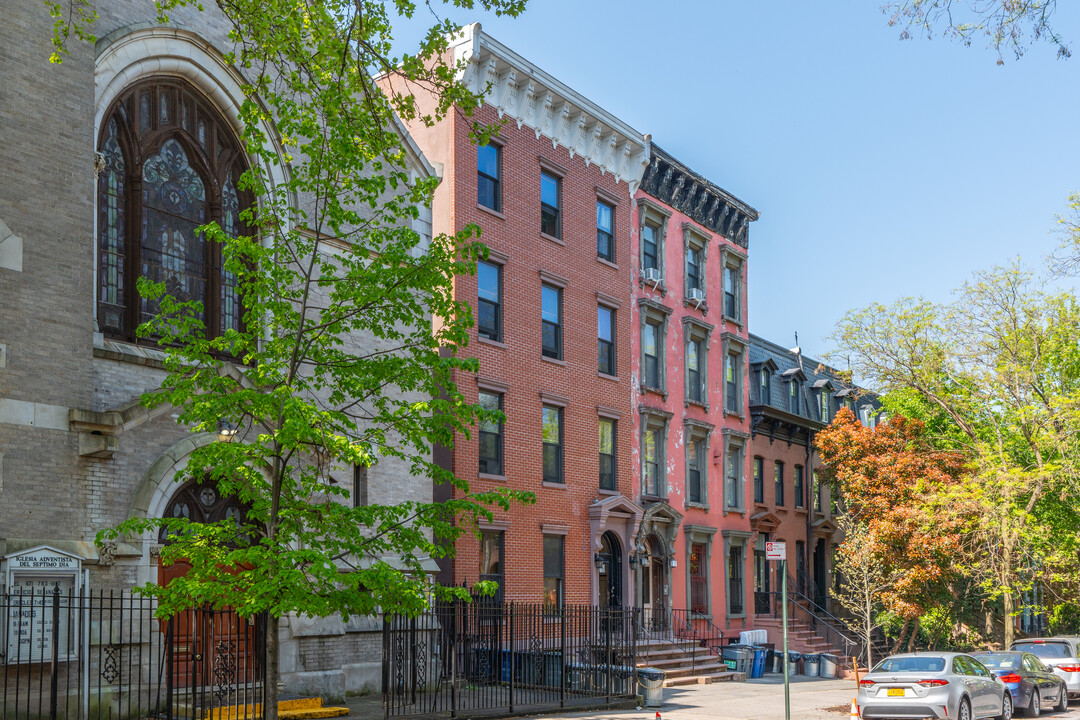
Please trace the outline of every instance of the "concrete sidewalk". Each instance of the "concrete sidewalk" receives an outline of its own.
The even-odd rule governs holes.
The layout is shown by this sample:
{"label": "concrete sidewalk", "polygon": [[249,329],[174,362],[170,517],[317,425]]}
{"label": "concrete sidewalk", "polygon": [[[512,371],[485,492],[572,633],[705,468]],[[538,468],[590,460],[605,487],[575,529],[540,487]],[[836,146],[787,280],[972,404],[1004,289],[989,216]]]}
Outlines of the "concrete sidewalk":
{"label": "concrete sidewalk", "polygon": [[[784,720],[784,696],[782,675],[766,675],[762,679],[670,688],[664,690],[665,704],[659,709],[663,720]],[[854,680],[826,680],[794,676],[791,685],[791,719],[796,720],[846,720],[856,689]],[[609,709],[578,712],[559,712],[538,716],[545,720],[655,720],[656,708]],[[351,719],[376,720],[383,717],[381,695],[348,698]]]}

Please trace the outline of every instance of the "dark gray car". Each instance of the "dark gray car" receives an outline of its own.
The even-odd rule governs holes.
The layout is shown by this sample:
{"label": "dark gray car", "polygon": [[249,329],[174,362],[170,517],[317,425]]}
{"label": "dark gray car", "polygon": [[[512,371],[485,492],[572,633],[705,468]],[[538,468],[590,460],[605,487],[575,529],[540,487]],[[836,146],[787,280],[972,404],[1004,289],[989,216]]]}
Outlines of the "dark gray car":
{"label": "dark gray car", "polygon": [[1000,651],[998,652],[977,652],[971,654],[1003,681],[1012,696],[1015,709],[1024,709],[1026,715],[1037,718],[1043,711],[1052,707],[1060,712],[1068,709],[1068,692],[1063,680],[1033,654],[1013,651]]}

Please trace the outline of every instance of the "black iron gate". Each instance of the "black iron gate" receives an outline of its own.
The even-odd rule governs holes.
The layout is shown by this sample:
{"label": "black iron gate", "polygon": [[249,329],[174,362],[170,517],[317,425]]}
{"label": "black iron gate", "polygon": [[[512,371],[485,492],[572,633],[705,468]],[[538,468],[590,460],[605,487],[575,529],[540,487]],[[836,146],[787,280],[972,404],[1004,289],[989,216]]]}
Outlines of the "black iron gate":
{"label": "black iron gate", "polygon": [[164,621],[155,617],[156,601],[126,592],[64,593],[55,587],[24,594],[0,594],[0,720],[122,720],[147,717],[225,720],[240,720],[260,715],[265,674],[264,623],[260,620],[247,620],[228,610],[190,609]]}
{"label": "black iron gate", "polygon": [[385,619],[383,639],[383,700],[386,717],[439,714],[453,716],[479,710],[515,712],[611,702],[635,695],[633,618],[630,610],[577,606],[554,608],[533,604],[480,601],[439,604],[432,612],[417,617],[389,616]]}

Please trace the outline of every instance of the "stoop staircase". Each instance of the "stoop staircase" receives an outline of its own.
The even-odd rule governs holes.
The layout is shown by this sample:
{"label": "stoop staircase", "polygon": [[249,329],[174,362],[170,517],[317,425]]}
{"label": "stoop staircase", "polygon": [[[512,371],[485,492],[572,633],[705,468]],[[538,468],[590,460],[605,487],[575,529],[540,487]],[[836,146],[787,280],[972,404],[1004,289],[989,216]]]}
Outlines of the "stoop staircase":
{"label": "stoop staircase", "polygon": [[719,657],[709,648],[698,645],[688,645],[679,641],[654,639],[637,642],[637,667],[654,667],[665,671],[666,675],[664,686],[669,687],[696,684],[706,684],[725,681],[741,681],[746,679],[744,673],[730,671]]}

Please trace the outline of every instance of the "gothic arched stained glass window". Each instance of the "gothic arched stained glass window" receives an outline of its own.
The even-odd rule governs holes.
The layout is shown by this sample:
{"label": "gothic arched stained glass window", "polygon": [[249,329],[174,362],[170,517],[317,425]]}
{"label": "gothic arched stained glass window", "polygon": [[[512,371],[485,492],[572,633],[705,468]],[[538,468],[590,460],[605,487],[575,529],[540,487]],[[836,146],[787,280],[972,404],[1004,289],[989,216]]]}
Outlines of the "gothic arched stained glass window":
{"label": "gothic arched stained glass window", "polygon": [[157,313],[155,305],[138,297],[135,280],[142,275],[165,284],[169,293],[178,299],[201,301],[208,334],[213,336],[241,326],[237,278],[223,268],[221,246],[207,241],[195,228],[210,221],[217,221],[226,233],[235,236],[247,231],[239,213],[252,202],[248,195],[238,189],[239,178],[246,168],[244,157],[229,125],[202,93],[180,79],[164,78],[140,82],[123,93],[105,115],[98,147],[105,161],[98,179],[98,276],[97,317],[100,330],[109,336],[134,341],[136,327]]}

